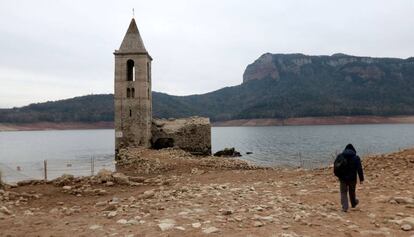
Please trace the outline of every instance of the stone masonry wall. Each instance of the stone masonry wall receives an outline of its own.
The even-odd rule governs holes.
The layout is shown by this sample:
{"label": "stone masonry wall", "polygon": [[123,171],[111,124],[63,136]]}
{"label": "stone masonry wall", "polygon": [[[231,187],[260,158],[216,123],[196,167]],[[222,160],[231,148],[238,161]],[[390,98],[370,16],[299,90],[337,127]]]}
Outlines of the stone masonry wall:
{"label": "stone masonry wall", "polygon": [[191,118],[175,119],[153,119],[152,124],[152,136],[151,143],[153,148],[157,149],[176,146],[193,154],[202,155],[211,155],[211,126],[209,118],[197,117],[189,117]]}

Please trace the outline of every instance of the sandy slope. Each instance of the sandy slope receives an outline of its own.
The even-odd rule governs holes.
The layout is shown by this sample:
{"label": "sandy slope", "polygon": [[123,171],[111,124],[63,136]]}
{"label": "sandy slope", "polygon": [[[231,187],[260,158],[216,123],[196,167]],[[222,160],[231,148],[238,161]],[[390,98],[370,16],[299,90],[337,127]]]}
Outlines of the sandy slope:
{"label": "sandy slope", "polygon": [[[0,236],[215,236],[414,236],[414,230],[405,231],[401,228],[414,227],[414,149],[392,154],[365,158],[363,162],[366,174],[366,183],[358,186],[359,206],[347,213],[340,212],[339,201],[338,184],[330,168],[309,171],[300,169],[264,169],[248,165],[245,162],[222,158],[197,158],[178,150],[149,151],[145,150],[133,150],[123,153],[124,161],[120,163],[120,170],[131,177],[126,179],[121,175],[115,179],[110,175],[78,180],[64,179],[55,184],[26,185],[0,192],[0,232]],[[114,185],[100,184],[104,180],[113,180]],[[3,205],[10,213],[6,214]]]}

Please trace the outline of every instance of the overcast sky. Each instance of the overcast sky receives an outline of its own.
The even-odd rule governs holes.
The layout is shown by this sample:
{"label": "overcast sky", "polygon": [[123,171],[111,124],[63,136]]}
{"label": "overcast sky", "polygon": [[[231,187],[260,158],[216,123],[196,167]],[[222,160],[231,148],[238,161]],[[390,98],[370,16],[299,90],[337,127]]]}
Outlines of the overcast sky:
{"label": "overcast sky", "polygon": [[89,94],[113,93],[114,50],[119,48],[132,16],[132,8],[135,8],[135,18],[147,49],[153,58],[153,90],[178,95],[199,94],[242,83],[243,69],[264,53],[302,53],[312,55],[329,55],[340,52],[352,55],[407,58],[414,55],[414,0],[345,0],[341,1],[327,0],[174,0],[129,1],[83,0],[60,1],[56,0],[0,0],[0,108],[10,107]]}

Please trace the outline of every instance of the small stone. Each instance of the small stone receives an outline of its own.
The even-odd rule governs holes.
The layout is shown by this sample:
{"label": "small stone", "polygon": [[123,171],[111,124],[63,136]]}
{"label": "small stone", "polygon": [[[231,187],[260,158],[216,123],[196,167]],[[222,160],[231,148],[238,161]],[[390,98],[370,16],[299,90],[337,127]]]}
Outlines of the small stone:
{"label": "small stone", "polygon": [[59,209],[58,208],[54,208],[50,210],[49,213],[52,214],[58,214],[59,213]]}
{"label": "small stone", "polygon": [[259,221],[255,221],[253,224],[254,227],[261,227],[265,225],[263,223]]}
{"label": "small stone", "polygon": [[105,211],[116,211],[117,209],[117,204],[108,203],[110,204],[102,210]]}
{"label": "small stone", "polygon": [[158,226],[159,227],[161,231],[166,231],[171,229],[174,228],[175,224],[171,223],[162,223],[158,224]]}
{"label": "small stone", "polygon": [[401,229],[405,231],[409,231],[413,229],[411,225],[409,224],[405,224],[401,226]]}
{"label": "small stone", "polygon": [[100,202],[98,202],[94,205],[97,207],[99,207],[104,206],[108,203],[104,201]]}
{"label": "small stone", "polygon": [[144,182],[145,178],[143,177],[129,177],[129,180],[133,182],[140,183]]}
{"label": "small stone", "polygon": [[127,221],[127,224],[131,225],[135,225],[139,223],[138,221],[134,219],[131,219]]}
{"label": "small stone", "polygon": [[235,211],[228,209],[227,210],[223,210],[221,211],[222,215],[230,215]]}
{"label": "small stone", "polygon": [[9,209],[4,206],[3,206],[1,207],[0,208],[0,213],[2,213],[8,215],[12,215],[12,213]]}
{"label": "small stone", "polygon": [[119,224],[127,224],[128,222],[128,221],[124,219],[121,219],[116,222]]}
{"label": "small stone", "polygon": [[195,228],[200,228],[201,227],[201,223],[197,223],[199,222],[196,223],[192,223],[192,227]]}
{"label": "small stone", "polygon": [[203,229],[203,230],[202,232],[206,234],[216,233],[220,231],[218,228],[214,227],[210,227]]}
{"label": "small stone", "polygon": [[175,220],[171,219],[162,219],[164,220],[160,220],[160,224],[158,224],[158,228],[159,227],[161,231],[166,231],[171,229],[174,228],[175,224]]}
{"label": "small stone", "polygon": [[414,203],[414,199],[413,198],[405,197],[394,197],[393,200],[394,200],[399,204],[412,204]]}
{"label": "small stone", "polygon": [[265,216],[263,217],[259,217],[260,220],[272,222],[274,221],[274,218],[271,216]]}
{"label": "small stone", "polygon": [[143,199],[147,199],[152,198],[155,194],[156,193],[152,190],[149,190],[145,191],[142,195],[138,196]]}
{"label": "small stone", "polygon": [[388,202],[391,204],[397,204],[397,201],[393,199],[392,199]]}
{"label": "small stone", "polygon": [[88,228],[91,230],[95,230],[100,229],[103,227],[99,225],[93,225]]}
{"label": "small stone", "polygon": [[62,188],[63,190],[67,190],[68,191],[72,189],[72,187],[70,186],[63,186]]}
{"label": "small stone", "polygon": [[112,218],[116,216],[117,214],[117,212],[116,211],[112,211],[110,212],[109,212],[107,216],[108,218]]}
{"label": "small stone", "polygon": [[177,226],[177,227],[174,228],[180,230],[182,231],[185,231],[186,229],[185,228],[181,226]]}
{"label": "small stone", "polygon": [[25,216],[33,216],[34,214],[32,211],[28,210],[27,209],[24,213]]}

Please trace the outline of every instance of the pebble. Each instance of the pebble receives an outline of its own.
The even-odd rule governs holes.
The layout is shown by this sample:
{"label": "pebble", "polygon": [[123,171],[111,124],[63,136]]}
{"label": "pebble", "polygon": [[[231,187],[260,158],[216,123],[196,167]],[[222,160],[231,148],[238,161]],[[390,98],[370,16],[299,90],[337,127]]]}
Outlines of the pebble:
{"label": "pebble", "polygon": [[107,216],[108,218],[112,218],[116,216],[117,214],[117,212],[116,211],[112,211],[110,212],[109,212]]}
{"label": "pebble", "polygon": [[27,216],[32,216],[35,214],[31,211],[29,210],[25,210],[27,211],[24,211],[24,215]]}
{"label": "pebble", "polygon": [[93,225],[88,228],[91,230],[95,230],[100,229],[103,227],[99,225]]}
{"label": "pebble", "polygon": [[259,221],[255,221],[253,224],[254,227],[261,227],[265,225],[263,223]]}
{"label": "pebble", "polygon": [[409,231],[413,229],[411,225],[409,224],[405,224],[401,226],[401,229],[405,231]]}
{"label": "pebble", "polygon": [[413,198],[405,197],[394,197],[393,200],[394,200],[399,204],[412,204],[414,203],[414,199]]}
{"label": "pebble", "polygon": [[100,202],[98,202],[94,205],[97,207],[99,207],[104,206],[108,203],[104,201]]}
{"label": "pebble", "polygon": [[199,222],[196,223],[192,223],[192,227],[195,228],[200,228],[201,227],[201,223],[197,223]]}
{"label": "pebble", "polygon": [[210,227],[203,229],[203,230],[202,232],[206,234],[216,233],[220,231],[218,228],[214,227]]}
{"label": "pebble", "polygon": [[145,191],[141,196],[140,194],[140,198],[144,199],[148,199],[153,197],[155,194],[156,193],[152,190],[149,190]]}
{"label": "pebble", "polygon": [[121,219],[116,222],[119,224],[126,224],[129,222],[125,219]]}
{"label": "pebble", "polygon": [[134,219],[131,219],[127,221],[127,224],[132,225],[140,224],[138,223],[140,222]]}
{"label": "pebble", "polygon": [[62,189],[65,190],[70,190],[73,188],[70,186],[63,186]]}
{"label": "pebble", "polygon": [[1,207],[0,208],[0,213],[2,213],[8,215],[12,215],[12,213],[9,209],[4,206],[3,206]]}
{"label": "pebble", "polygon": [[175,227],[175,221],[171,219],[165,219],[160,221],[160,224],[158,224],[158,228],[159,227],[161,231],[166,231],[171,229]]}

